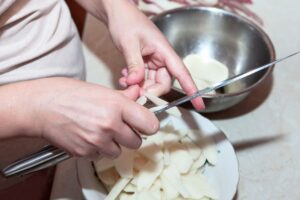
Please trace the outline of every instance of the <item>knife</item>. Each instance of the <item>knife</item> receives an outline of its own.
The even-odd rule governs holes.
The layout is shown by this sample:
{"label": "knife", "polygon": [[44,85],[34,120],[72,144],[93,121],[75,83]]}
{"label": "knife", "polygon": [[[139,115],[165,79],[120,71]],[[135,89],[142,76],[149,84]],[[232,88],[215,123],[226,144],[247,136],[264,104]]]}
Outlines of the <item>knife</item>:
{"label": "knife", "polygon": [[[70,158],[71,156],[64,151],[55,147],[51,145],[47,145],[39,151],[29,155],[28,156],[13,163],[4,168],[2,172],[5,177],[9,177],[19,175],[25,175],[37,171],[44,169],[57,164],[65,160]],[[287,59],[300,53],[300,50],[285,57],[276,60],[267,64],[261,66],[252,70],[234,76],[228,79],[221,81],[201,90],[197,91],[197,92],[190,96],[185,96],[160,107],[160,109],[154,111],[154,114],[157,115],[171,108],[182,104],[186,102],[190,101],[195,98],[225,86],[242,79],[258,72],[267,68],[271,67],[275,64]]]}

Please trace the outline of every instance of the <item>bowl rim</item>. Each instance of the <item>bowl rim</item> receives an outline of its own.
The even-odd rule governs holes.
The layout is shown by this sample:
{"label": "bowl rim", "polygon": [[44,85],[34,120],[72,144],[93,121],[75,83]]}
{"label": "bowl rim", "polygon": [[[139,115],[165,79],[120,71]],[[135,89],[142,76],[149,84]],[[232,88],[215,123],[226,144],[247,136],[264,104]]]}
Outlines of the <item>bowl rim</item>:
{"label": "bowl rim", "polygon": [[[268,34],[258,25],[249,19],[243,16],[224,9],[219,7],[205,6],[186,6],[178,8],[177,8],[164,11],[161,13],[150,18],[154,22],[158,19],[164,16],[181,11],[193,10],[208,11],[214,13],[219,13],[227,15],[234,17],[253,28],[260,34],[263,40],[266,44],[269,52],[270,54],[270,62],[274,61],[276,58],[276,54],[274,46]],[[210,99],[220,98],[227,97],[235,96],[249,92],[254,88],[258,86],[266,77],[270,75],[272,71],[275,66],[275,64],[273,65],[267,69],[266,73],[261,77],[253,84],[241,90],[236,92],[226,93],[222,93],[210,95],[208,94],[202,95],[203,98]],[[172,86],[172,90],[174,90],[180,93],[184,94],[184,92],[183,91]]]}

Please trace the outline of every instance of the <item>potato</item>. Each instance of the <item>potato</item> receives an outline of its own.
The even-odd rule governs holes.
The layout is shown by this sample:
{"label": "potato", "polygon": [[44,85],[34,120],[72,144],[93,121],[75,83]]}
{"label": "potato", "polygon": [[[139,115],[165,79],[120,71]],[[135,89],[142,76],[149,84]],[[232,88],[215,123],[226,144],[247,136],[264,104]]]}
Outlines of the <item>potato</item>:
{"label": "potato", "polygon": [[[152,102],[156,105],[159,106],[166,105],[168,104],[168,102],[161,99],[149,93],[145,93],[145,96]],[[167,113],[176,117],[181,117],[181,113],[177,107],[172,107],[174,108],[171,108],[165,111],[167,112]],[[156,110],[152,110],[153,112]],[[160,107],[156,107],[158,108]]]}
{"label": "potato", "polygon": [[155,135],[142,138],[143,142],[139,150],[132,150],[122,147],[122,154],[116,160],[104,159],[94,161],[94,165],[99,178],[110,192],[104,200],[110,200],[114,199],[121,200],[173,200],[180,199],[184,200],[207,199],[214,199],[219,196],[213,187],[209,184],[207,179],[203,173],[208,162],[214,166],[217,162],[217,150],[212,141],[209,140],[206,146],[200,146],[199,142],[203,139],[200,130],[176,130],[172,124],[175,118],[170,117],[170,122],[161,127],[160,131]]}
{"label": "potato", "polygon": [[225,65],[214,59],[202,56],[198,54],[191,54],[187,56],[186,56],[183,61],[192,75],[192,76],[196,78],[204,81],[210,85],[224,80],[228,78],[229,76],[228,68]]}
{"label": "potato", "polygon": [[[197,54],[190,54],[183,59],[184,64],[185,64],[189,71],[199,91],[200,90],[201,90],[210,86],[211,86],[216,83],[224,80],[229,78],[229,73],[228,69],[225,65],[214,59],[205,57]],[[177,80],[174,80],[173,85],[174,87],[178,89],[182,89]],[[216,94],[215,90],[208,93],[209,94]]]}

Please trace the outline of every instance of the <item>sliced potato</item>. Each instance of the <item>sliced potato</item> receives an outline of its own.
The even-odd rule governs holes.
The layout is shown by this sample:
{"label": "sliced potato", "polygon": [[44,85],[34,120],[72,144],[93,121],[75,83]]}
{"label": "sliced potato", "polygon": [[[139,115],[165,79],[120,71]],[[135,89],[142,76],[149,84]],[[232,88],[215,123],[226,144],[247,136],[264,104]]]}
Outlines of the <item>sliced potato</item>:
{"label": "sliced potato", "polygon": [[110,168],[114,167],[114,164],[112,159],[109,159],[104,157],[104,158],[99,159],[94,161],[93,163],[95,167],[96,170],[100,172],[103,171],[104,171]]}
{"label": "sliced potato", "polygon": [[218,152],[215,146],[215,145],[210,144],[210,145],[206,147],[203,149],[203,153],[206,158],[211,165],[215,165],[217,164],[217,160]]}
{"label": "sliced potato", "polygon": [[161,180],[164,182],[169,182],[171,186],[177,190],[182,197],[186,198],[190,196],[187,190],[183,184],[181,180],[180,174],[174,165],[170,165],[164,169],[161,175]]}
{"label": "sliced potato", "polygon": [[133,150],[127,149],[129,148],[122,147],[122,151],[121,155],[117,158],[113,160],[116,170],[117,170],[121,177],[126,178],[132,178],[133,176],[133,162],[134,154]]}
{"label": "sliced potato", "polygon": [[204,166],[206,161],[206,157],[203,152],[202,152],[196,161],[192,164],[191,169],[194,170],[199,169]]}
{"label": "sliced potato", "polygon": [[148,160],[147,158],[138,153],[136,153],[136,155],[134,159],[134,163],[132,164],[135,166],[133,166],[135,170],[139,171],[143,169],[146,164],[147,164]]}
{"label": "sliced potato", "polygon": [[106,197],[105,200],[115,200],[119,195],[125,187],[130,181],[131,179],[126,178],[122,178],[117,181],[117,182],[112,188]]}
{"label": "sliced potato", "polygon": [[163,157],[162,147],[156,144],[150,140],[144,140],[140,149],[139,150],[140,153],[147,158],[154,161],[159,162]]}
{"label": "sliced potato", "polygon": [[156,179],[161,173],[164,167],[163,161],[161,159],[161,161],[156,163],[151,160],[149,160],[147,164],[145,166],[143,170],[139,171],[139,173],[134,178],[136,182],[137,190],[138,191],[146,190],[150,188],[153,183],[154,183]]}
{"label": "sliced potato", "polygon": [[120,177],[118,173],[115,168],[110,168],[104,171],[98,172],[97,173],[97,174],[100,179],[103,183],[103,184],[107,186],[111,186],[115,184],[119,179]]}
{"label": "sliced potato", "polygon": [[136,100],[136,104],[137,103],[141,105],[145,105],[147,101],[147,97],[146,96],[142,96],[140,97]]}
{"label": "sliced potato", "polygon": [[135,185],[131,183],[127,184],[127,185],[124,189],[125,192],[128,193],[132,193],[136,192],[137,189]]}
{"label": "sliced potato", "polygon": [[171,164],[175,166],[179,172],[180,173],[187,173],[190,169],[193,163],[193,159],[189,153],[185,150],[183,145],[179,143],[178,143],[169,147],[168,149],[170,153],[170,158]]}
{"label": "sliced potato", "polygon": [[211,188],[213,188],[209,183],[209,182],[205,176],[201,174],[197,173],[199,174],[187,175],[183,175],[182,178],[182,182],[185,187],[188,191],[190,195],[189,198],[195,199],[199,199],[205,197],[205,196],[210,198],[217,199],[219,198],[219,195],[217,191],[213,189]]}
{"label": "sliced potato", "polygon": [[186,147],[187,151],[193,159],[194,161],[198,159],[201,154],[202,151],[199,146],[197,146],[189,137],[185,137],[181,139],[181,141],[184,145]]}
{"label": "sliced potato", "polygon": [[159,198],[157,198],[154,196],[156,195],[151,192],[152,191],[145,190],[141,190],[143,191],[137,192],[136,196],[136,200],[159,200]]}
{"label": "sliced potato", "polygon": [[[153,95],[149,93],[145,93],[145,95],[149,100],[155,104],[155,105],[160,106],[168,104],[168,102],[161,99],[160,98]],[[167,112],[167,113],[176,117],[181,117],[182,114],[181,113],[177,107],[172,107],[174,108],[171,108],[165,111]]]}
{"label": "sliced potato", "polygon": [[[143,138],[143,142],[141,148],[136,151],[130,150],[122,147],[122,153],[119,158],[113,160],[104,159],[94,162],[98,176],[110,192],[105,200],[117,199],[118,200],[171,200],[180,199],[185,200],[206,199],[218,197],[218,195],[208,182],[207,178],[202,174],[207,163],[216,164],[217,160],[217,151],[212,141],[208,140],[208,143],[200,148],[200,143],[196,142],[203,140],[200,130],[175,130],[172,124],[172,117],[171,122],[164,127],[154,136],[150,136]],[[99,167],[100,162],[108,162]]]}
{"label": "sliced potato", "polygon": [[202,56],[198,54],[190,54],[183,59],[183,61],[192,75],[192,76],[196,78],[204,81],[210,85],[226,79],[229,77],[229,73],[228,69],[225,65],[214,59]]}
{"label": "sliced potato", "polygon": [[179,196],[179,192],[178,191],[171,183],[166,177],[161,176],[160,178],[162,186],[163,191],[162,198],[163,200],[167,200],[174,199]]}

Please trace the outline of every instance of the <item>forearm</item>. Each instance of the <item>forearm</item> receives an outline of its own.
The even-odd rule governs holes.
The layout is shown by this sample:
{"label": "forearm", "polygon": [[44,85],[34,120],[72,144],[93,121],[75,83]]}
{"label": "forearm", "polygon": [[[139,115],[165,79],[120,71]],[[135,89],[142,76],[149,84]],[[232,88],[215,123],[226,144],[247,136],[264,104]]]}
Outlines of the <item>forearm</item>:
{"label": "forearm", "polygon": [[31,105],[34,97],[31,93],[30,88],[30,83],[24,83],[19,83],[2,86],[0,86],[0,139],[2,139],[20,136],[29,136],[33,135],[32,131],[34,126],[33,121],[33,114],[31,111],[32,107]]}
{"label": "forearm", "polygon": [[118,6],[123,6],[123,4],[128,5],[126,4],[131,4],[131,0],[75,0],[78,4],[82,6],[86,11],[94,16],[98,19],[103,22],[107,25],[108,24],[109,16],[113,15],[114,13],[114,8]]}

